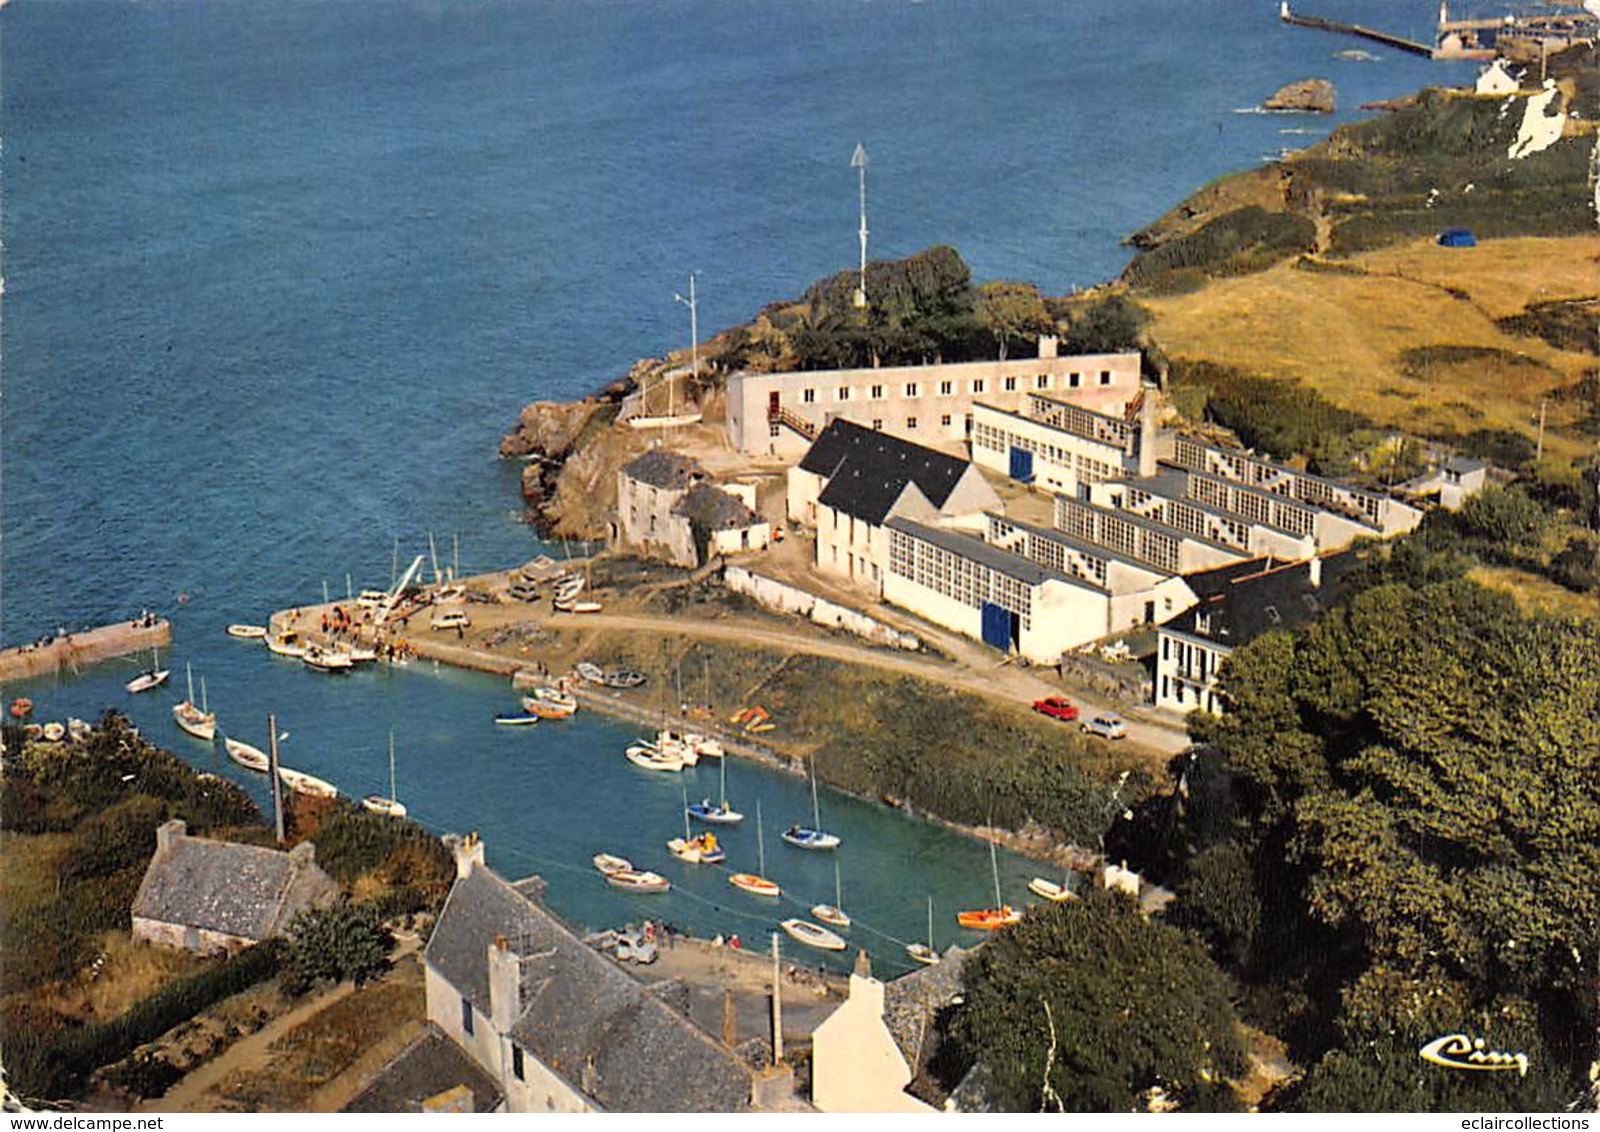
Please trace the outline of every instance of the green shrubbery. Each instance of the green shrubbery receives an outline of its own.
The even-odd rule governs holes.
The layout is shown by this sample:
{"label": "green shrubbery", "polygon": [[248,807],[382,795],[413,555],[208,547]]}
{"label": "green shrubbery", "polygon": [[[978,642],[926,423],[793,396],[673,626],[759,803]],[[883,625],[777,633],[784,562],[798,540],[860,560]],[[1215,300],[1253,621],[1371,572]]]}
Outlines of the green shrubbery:
{"label": "green shrubbery", "polygon": [[1209,277],[1240,275],[1258,271],[1311,248],[1316,236],[1315,224],[1306,217],[1290,213],[1268,211],[1258,206],[1247,206],[1211,220],[1196,231],[1138,254],[1123,274],[1129,285],[1163,294],[1195,289]]}

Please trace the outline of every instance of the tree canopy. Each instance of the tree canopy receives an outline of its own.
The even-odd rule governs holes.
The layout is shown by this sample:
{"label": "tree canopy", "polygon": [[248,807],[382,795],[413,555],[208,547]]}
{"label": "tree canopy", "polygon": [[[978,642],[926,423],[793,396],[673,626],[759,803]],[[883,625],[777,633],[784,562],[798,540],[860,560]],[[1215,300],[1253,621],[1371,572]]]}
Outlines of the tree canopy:
{"label": "tree canopy", "polygon": [[1232,1093],[1218,1082],[1242,1069],[1243,1057],[1227,980],[1194,937],[1167,924],[1146,920],[1123,894],[1091,890],[1083,900],[1031,909],[1020,924],[996,936],[970,962],[964,974],[964,997],[951,1031],[970,1060],[985,1064],[1002,1108],[1009,1110],[1127,1111],[1143,1109],[1156,1087],[1184,1107],[1202,1108],[1228,1104]]}

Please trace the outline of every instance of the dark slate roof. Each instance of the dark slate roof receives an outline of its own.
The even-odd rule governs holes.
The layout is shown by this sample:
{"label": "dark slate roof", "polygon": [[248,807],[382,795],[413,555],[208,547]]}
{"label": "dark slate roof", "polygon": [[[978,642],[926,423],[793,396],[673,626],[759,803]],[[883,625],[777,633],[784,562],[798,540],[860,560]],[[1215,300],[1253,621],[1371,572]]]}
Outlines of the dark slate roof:
{"label": "dark slate roof", "polygon": [[821,504],[879,526],[910,483],[914,483],[935,509],[941,509],[969,467],[967,461],[843,419],[835,419],[824,429],[800,463],[801,469],[823,477],[827,482],[817,501]]}
{"label": "dark slate roof", "polygon": [[1162,629],[1236,648],[1276,629],[1291,630],[1319,619],[1342,598],[1343,580],[1359,561],[1358,552],[1348,551],[1321,558],[1321,584],[1311,584],[1311,562],[1303,561],[1264,568],[1261,560],[1241,565],[1258,567],[1252,572],[1227,576],[1232,567],[1206,573],[1219,576],[1205,580],[1191,575],[1189,582],[1201,601]]}
{"label": "dark slate roof", "polygon": [[658,448],[649,450],[624,466],[623,471],[629,478],[663,489],[680,490],[686,488],[698,478],[705,475],[704,471],[694,460],[677,453]]}
{"label": "dark slate roof", "polygon": [[903,518],[893,518],[886,523],[888,529],[901,532],[1019,581],[1031,587],[1040,585],[1047,581],[1055,581],[1102,593],[1094,584],[1041,565],[1020,555],[1001,549],[973,536],[958,532],[926,526]]}
{"label": "dark slate roof", "polygon": [[966,966],[977,950],[950,947],[939,964],[922,967],[885,984],[885,1023],[912,1072],[913,1080],[908,1089],[914,1096],[938,1107],[945,1099],[929,1071],[944,1039],[939,1015],[955,1003],[962,993],[962,975]]}
{"label": "dark slate roof", "polygon": [[278,934],[299,911],[337,895],[337,884],[308,856],[256,846],[177,835],[169,849],[154,854],[133,903],[132,915],[159,922],[202,928],[250,940],[261,940]]}
{"label": "dark slate roof", "polygon": [[371,1113],[413,1113],[421,1111],[421,1102],[460,1085],[466,1085],[473,1094],[475,1112],[493,1112],[503,1099],[497,1084],[473,1059],[436,1027],[430,1025],[427,1032],[388,1064],[340,1111]]}
{"label": "dark slate roof", "polygon": [[1444,470],[1459,475],[1466,475],[1486,469],[1487,465],[1478,460],[1458,455],[1450,458],[1443,466]]}
{"label": "dark slate roof", "polygon": [[730,1052],[611,962],[588,947],[562,923],[486,868],[477,868],[454,885],[427,947],[426,960],[485,1015],[490,1015],[487,948],[501,935],[522,958],[522,1014],[511,1027],[511,1038],[607,1111],[747,1111],[752,1085],[748,1070]]}
{"label": "dark slate roof", "polygon": [[759,516],[737,497],[710,484],[700,483],[692,487],[672,508],[672,513],[686,517],[694,524],[709,530],[734,530],[748,527],[761,521]]}

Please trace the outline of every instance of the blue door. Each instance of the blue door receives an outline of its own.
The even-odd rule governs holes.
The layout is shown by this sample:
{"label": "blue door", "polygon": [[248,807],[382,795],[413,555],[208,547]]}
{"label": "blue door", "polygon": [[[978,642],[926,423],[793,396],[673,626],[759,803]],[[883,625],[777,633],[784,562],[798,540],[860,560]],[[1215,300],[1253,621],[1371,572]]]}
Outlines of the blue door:
{"label": "blue door", "polygon": [[1010,611],[995,604],[985,602],[981,608],[981,629],[983,642],[1002,651],[1009,651],[1017,642],[1016,625],[1016,616]]}
{"label": "blue door", "polygon": [[1029,450],[1017,447],[1012,447],[1009,454],[1010,470],[1010,477],[1021,483],[1032,483],[1034,478],[1033,465],[1033,453]]}

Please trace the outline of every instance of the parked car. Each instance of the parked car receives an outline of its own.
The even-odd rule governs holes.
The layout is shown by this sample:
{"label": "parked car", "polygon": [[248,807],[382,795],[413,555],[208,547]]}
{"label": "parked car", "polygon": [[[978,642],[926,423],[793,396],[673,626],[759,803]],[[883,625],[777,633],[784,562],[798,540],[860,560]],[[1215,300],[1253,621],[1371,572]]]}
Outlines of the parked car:
{"label": "parked car", "polygon": [[1064,722],[1069,722],[1077,719],[1079,715],[1079,709],[1063,697],[1051,696],[1037,701],[1032,704],[1032,709],[1036,712]]}
{"label": "parked car", "polygon": [[430,628],[436,630],[463,629],[470,626],[470,620],[464,612],[457,610],[436,613],[430,621]]}
{"label": "parked car", "polygon": [[1127,730],[1124,721],[1119,717],[1113,714],[1105,714],[1096,716],[1081,723],[1082,730],[1086,733],[1113,740],[1126,738]]}

